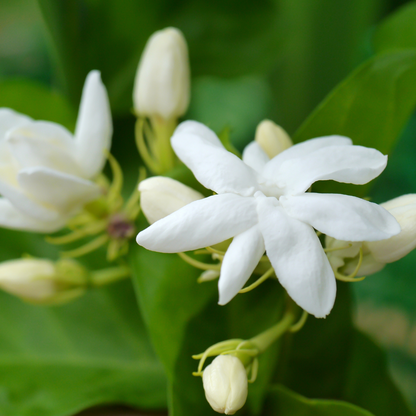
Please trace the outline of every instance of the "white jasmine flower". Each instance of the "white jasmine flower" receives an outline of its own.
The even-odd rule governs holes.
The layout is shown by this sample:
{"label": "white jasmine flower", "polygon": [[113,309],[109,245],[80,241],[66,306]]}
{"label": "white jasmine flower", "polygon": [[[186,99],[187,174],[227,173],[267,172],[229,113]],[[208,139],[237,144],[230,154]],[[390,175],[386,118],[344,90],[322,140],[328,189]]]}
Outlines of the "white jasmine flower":
{"label": "white jasmine flower", "polygon": [[288,134],[283,128],[276,124],[272,121],[268,120],[264,120],[257,126],[255,136],[255,140],[260,146],[270,159],[278,155],[278,154],[292,146],[293,144]]}
{"label": "white jasmine flower", "polygon": [[176,180],[165,177],[156,176],[144,180],[139,184],[140,198],[140,202],[142,210],[148,221],[151,224],[192,202],[204,198],[202,194]]}
{"label": "white jasmine flower", "polygon": [[44,232],[53,232],[63,227],[68,219],[83,207],[82,206],[100,195],[101,190],[93,181],[101,171],[106,161],[105,151],[109,149],[111,143],[112,125],[108,97],[98,71],[93,71],[88,74],[84,87],[74,136],[62,126],[53,122],[37,121],[6,108],[0,109],[0,195],[0,225],[7,228]]}
{"label": "white jasmine flower", "polygon": [[137,236],[137,242],[150,250],[170,253],[188,251],[213,245],[234,237],[223,259],[219,284],[220,304],[225,304],[235,296],[249,278],[265,250],[280,282],[295,302],[309,313],[319,317],[325,317],[333,307],[336,291],[336,286],[334,274],[314,229],[340,240],[357,241],[373,241],[385,239],[399,233],[400,227],[395,219],[381,206],[354,197],[335,194],[319,194],[306,192],[314,182],[321,180],[334,180],[347,183],[364,184],[376,177],[384,170],[388,158],[376,150],[354,145],[348,137],[331,136],[314,139],[292,146],[270,160],[258,144],[254,141],[243,152],[243,161],[225,149],[215,133],[200,123],[184,121],[177,129],[171,141],[176,154],[191,170],[200,183],[218,194],[192,203],[153,224]]}
{"label": "white jasmine flower", "polygon": [[229,355],[220,355],[215,358],[211,364],[206,367],[203,373],[203,385],[207,400],[213,409],[219,413],[224,413],[228,415],[232,415],[244,405],[246,401],[248,392],[248,384],[246,371],[240,360],[236,357]]}
{"label": "white jasmine flower", "polygon": [[163,30],[155,32],[148,41],[140,61],[135,80],[133,99],[135,111],[139,115],[151,117],[157,115],[166,120],[176,119],[184,114],[188,108],[190,97],[190,72],[187,47],[185,39],[181,31],[175,28],[170,27]]}

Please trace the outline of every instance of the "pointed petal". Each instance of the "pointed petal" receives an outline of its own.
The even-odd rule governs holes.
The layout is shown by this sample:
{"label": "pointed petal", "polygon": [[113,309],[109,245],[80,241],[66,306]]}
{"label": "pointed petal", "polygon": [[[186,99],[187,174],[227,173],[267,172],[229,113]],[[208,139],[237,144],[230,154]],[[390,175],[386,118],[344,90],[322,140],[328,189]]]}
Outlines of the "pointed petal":
{"label": "pointed petal", "polygon": [[254,198],[246,198],[231,194],[216,195],[193,202],[164,218],[156,222],[137,235],[137,243],[152,251],[174,253],[188,251],[217,244],[243,232],[257,223],[256,204]]}
{"label": "pointed petal", "polygon": [[75,145],[71,133],[66,129],[58,124],[50,122],[39,121],[28,123],[23,126],[10,130],[7,135],[7,143],[10,150],[17,161],[22,168],[42,166],[78,176],[82,176],[82,172],[75,159]]}
{"label": "pointed petal", "polygon": [[325,317],[331,310],[335,301],[336,287],[334,274],[317,236],[312,227],[285,214],[284,210],[275,204],[272,198],[262,198],[258,203],[259,225],[263,235],[267,254],[280,282],[294,301],[309,313],[317,317]]}
{"label": "pointed petal", "polygon": [[75,133],[75,138],[77,149],[78,161],[82,168],[86,178],[91,178],[97,175],[102,169],[106,160],[106,156],[105,151],[111,147],[112,123],[109,101],[106,89],[101,80],[99,71],[90,71],[85,82],[79,111]]}
{"label": "pointed petal", "polygon": [[29,168],[19,171],[18,180],[23,190],[32,195],[39,201],[43,203],[51,206],[64,215],[69,215],[80,208],[85,204],[99,197],[101,193],[100,188],[92,182],[49,169],[45,168]]}
{"label": "pointed petal", "polygon": [[53,221],[57,220],[59,216],[57,212],[51,209],[49,209],[36,202],[23,192],[23,190],[10,184],[0,180],[0,193],[4,198],[8,199],[13,206],[23,214],[40,221],[47,222]]}
{"label": "pointed petal", "polygon": [[248,145],[244,148],[242,161],[255,170],[256,172],[261,173],[266,165],[270,159],[261,147],[257,142],[253,141]]}
{"label": "pointed petal", "polygon": [[379,205],[352,196],[333,194],[323,194],[307,193],[299,196],[281,197],[280,201],[285,210],[288,215],[306,223],[325,234],[340,240],[349,241],[374,241],[381,240],[392,237],[400,232],[400,226],[393,216],[389,212]]}
{"label": "pointed petal", "polygon": [[258,226],[256,225],[235,237],[227,250],[222,263],[221,269],[221,273],[219,281],[219,304],[223,305],[229,302],[235,296],[248,280],[256,267],[265,250],[263,238]]}
{"label": "pointed petal", "polygon": [[61,218],[50,222],[43,222],[23,214],[19,211],[5,198],[0,198],[0,227],[27,231],[49,233],[57,231],[65,225],[65,221]]}
{"label": "pointed petal", "polygon": [[272,179],[276,176],[281,165],[286,161],[292,159],[302,158],[319,149],[334,146],[352,146],[352,140],[347,137],[335,135],[331,136],[328,136],[309,140],[294,145],[280,153],[268,162],[263,173],[265,177]]}
{"label": "pointed petal", "polygon": [[343,183],[364,184],[370,181],[379,175],[385,169],[387,162],[387,156],[385,156],[377,150],[360,146],[332,146],[317,150],[309,155],[298,159],[292,159],[283,163],[279,170],[279,179],[286,184],[286,189],[285,194],[292,194],[303,193],[315,182],[321,180],[332,180]]}
{"label": "pointed petal", "polygon": [[191,120],[187,120],[179,124],[176,129],[174,135],[186,134],[190,134],[195,135],[218,147],[223,148],[224,147],[220,140],[215,133],[215,132],[203,124],[199,122]]}
{"label": "pointed petal", "polygon": [[9,163],[11,159],[10,153],[5,142],[6,133],[11,129],[19,126],[31,121],[31,118],[16,112],[8,108],[0,108],[0,163]]}
{"label": "pointed petal", "polygon": [[255,172],[240,159],[235,155],[229,152],[224,148],[213,144],[202,137],[185,133],[172,136],[171,142],[174,150],[183,163],[189,167],[195,176],[197,180],[207,188],[212,190],[219,194],[228,193],[235,193],[245,196],[252,196],[258,188]]}

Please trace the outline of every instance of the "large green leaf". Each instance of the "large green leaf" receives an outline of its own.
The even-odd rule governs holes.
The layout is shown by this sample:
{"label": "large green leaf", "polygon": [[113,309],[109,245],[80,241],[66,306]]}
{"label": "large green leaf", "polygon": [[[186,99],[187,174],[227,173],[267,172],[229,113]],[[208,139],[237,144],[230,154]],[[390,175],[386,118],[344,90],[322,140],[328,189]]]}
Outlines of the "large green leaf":
{"label": "large green leaf", "polygon": [[[311,138],[334,134],[344,135],[352,138],[355,144],[376,148],[386,154],[390,152],[416,105],[416,50],[407,50],[378,55],[367,61],[335,89],[327,97],[304,123],[299,129],[295,136],[295,141],[301,141]],[[315,187],[322,191],[352,193],[359,196],[365,195],[368,190],[367,186],[354,187],[326,182]]]}
{"label": "large green leaf", "polygon": [[75,123],[75,113],[73,108],[62,95],[39,83],[30,80],[20,79],[6,79],[0,81],[0,107],[8,107],[27,115],[37,120],[43,120],[52,121],[61,124],[71,130],[73,130]]}
{"label": "large green leaf", "polygon": [[330,400],[310,400],[280,385],[275,385],[270,391],[264,415],[295,416],[373,416],[370,412],[345,402]]}
{"label": "large green leaf", "polygon": [[[19,299],[1,292],[0,341],[0,414],[11,416],[58,416],[71,415],[80,410],[95,405],[106,403],[122,403],[141,408],[162,409],[166,407],[166,380],[163,368],[152,349],[146,330],[140,315],[130,282],[126,281],[100,289],[92,289],[84,296],[67,305],[52,307],[36,306],[25,303]],[[57,258],[57,248],[44,243],[44,236],[8,230],[0,230],[3,245],[0,255],[0,261],[18,258],[25,252],[34,256]]]}
{"label": "large green leaf", "polygon": [[[374,344],[353,327],[351,319],[351,300],[349,288],[349,284],[339,282],[336,304],[330,315],[324,320],[310,318],[304,328],[294,335],[288,348],[284,363],[280,362],[276,381],[285,385],[305,396],[323,399],[331,399],[344,400],[364,408],[378,416],[388,416],[395,414],[410,416],[411,413],[405,401],[392,380],[386,365],[385,357],[381,349]],[[393,409],[398,409],[396,414]]]}
{"label": "large green leaf", "polygon": [[416,2],[412,1],[405,5],[385,20],[376,30],[373,37],[373,42],[376,52],[381,52],[390,50],[411,49],[416,49]]}
{"label": "large green leaf", "polygon": [[345,399],[372,411],[376,416],[388,416],[392,415],[411,416],[412,414],[402,395],[393,382],[389,374],[385,355],[381,349],[365,335],[358,331],[355,331],[349,363],[344,395]]}

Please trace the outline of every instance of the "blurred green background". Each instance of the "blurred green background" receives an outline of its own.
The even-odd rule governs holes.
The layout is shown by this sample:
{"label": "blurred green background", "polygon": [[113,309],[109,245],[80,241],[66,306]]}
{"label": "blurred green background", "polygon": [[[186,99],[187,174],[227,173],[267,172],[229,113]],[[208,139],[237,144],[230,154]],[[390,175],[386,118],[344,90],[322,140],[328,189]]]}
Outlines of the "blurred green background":
{"label": "blurred green background", "polygon": [[[201,121],[218,131],[227,126],[231,128],[231,139],[239,149],[252,139],[256,125],[264,118],[271,118],[292,134],[326,95],[358,65],[373,54],[371,41],[375,26],[387,15],[409,2],[393,0],[261,0],[254,1],[230,0],[154,0],[150,1],[118,0],[0,0],[0,105],[15,105],[21,110],[36,114],[36,97],[42,89],[39,83],[54,89],[61,110],[57,120],[72,128],[85,76],[90,69],[99,69],[109,92],[115,123],[113,151],[127,171],[136,172],[139,162],[133,139],[134,118],[131,112],[131,95],[135,71],[146,40],[153,31],[169,26],[180,27],[188,41],[193,79],[192,88],[192,102],[187,117]],[[390,367],[394,377],[410,401],[416,406],[416,252],[353,287],[356,295],[356,321],[358,326],[388,349]],[[402,138],[390,156],[389,166],[370,192],[374,202],[382,202],[405,193],[416,193],[416,118],[413,117],[402,134]],[[135,177],[131,174],[127,184],[133,185]],[[22,82],[18,78],[30,79],[34,83]],[[67,105],[63,97],[67,97],[71,105]]]}

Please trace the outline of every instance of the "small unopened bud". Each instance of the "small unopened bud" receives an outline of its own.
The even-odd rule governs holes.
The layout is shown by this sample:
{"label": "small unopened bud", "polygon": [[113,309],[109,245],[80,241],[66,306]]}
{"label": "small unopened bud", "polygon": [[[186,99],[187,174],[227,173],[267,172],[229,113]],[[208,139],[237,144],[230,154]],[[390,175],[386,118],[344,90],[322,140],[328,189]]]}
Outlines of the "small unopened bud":
{"label": "small unopened bud", "polygon": [[182,33],[178,29],[169,27],[163,30],[155,32],[148,41],[142,55],[136,75],[133,96],[134,107],[137,114],[150,117],[157,115],[166,120],[176,119],[184,114],[188,108],[190,97],[190,74],[187,45]]}
{"label": "small unopened bud", "polygon": [[398,260],[405,256],[416,247],[416,194],[408,194],[394,199],[380,205],[391,213],[399,223],[401,227],[400,233],[388,239],[379,241],[364,243],[376,261],[384,263],[390,263]]}
{"label": "small unopened bud", "polygon": [[143,212],[150,224],[152,224],[192,202],[204,198],[202,194],[176,180],[167,177],[156,176],[147,179],[141,182],[139,186],[141,206]]}
{"label": "small unopened bud", "polygon": [[248,384],[246,371],[244,366],[238,358],[230,355],[218,355],[210,365],[206,367],[203,373],[203,384],[207,401],[217,413],[233,414],[245,404],[248,392]]}
{"label": "small unopened bud", "polygon": [[[75,297],[83,292],[86,281],[86,272],[84,268],[74,261],[68,260],[62,260],[56,263],[48,260],[27,258],[7,261],[0,264],[0,285],[1,289],[26,300],[37,303],[61,303],[61,301]],[[72,291],[76,288],[76,293]]]}
{"label": "small unopened bud", "polygon": [[197,280],[198,282],[199,283],[211,281],[219,278],[220,274],[220,271],[216,270],[205,270],[200,276]]}
{"label": "small unopened bud", "polygon": [[284,129],[273,122],[269,120],[263,120],[257,127],[255,135],[255,140],[261,147],[271,159],[283,151],[287,149],[293,145],[292,141],[287,133]]}

